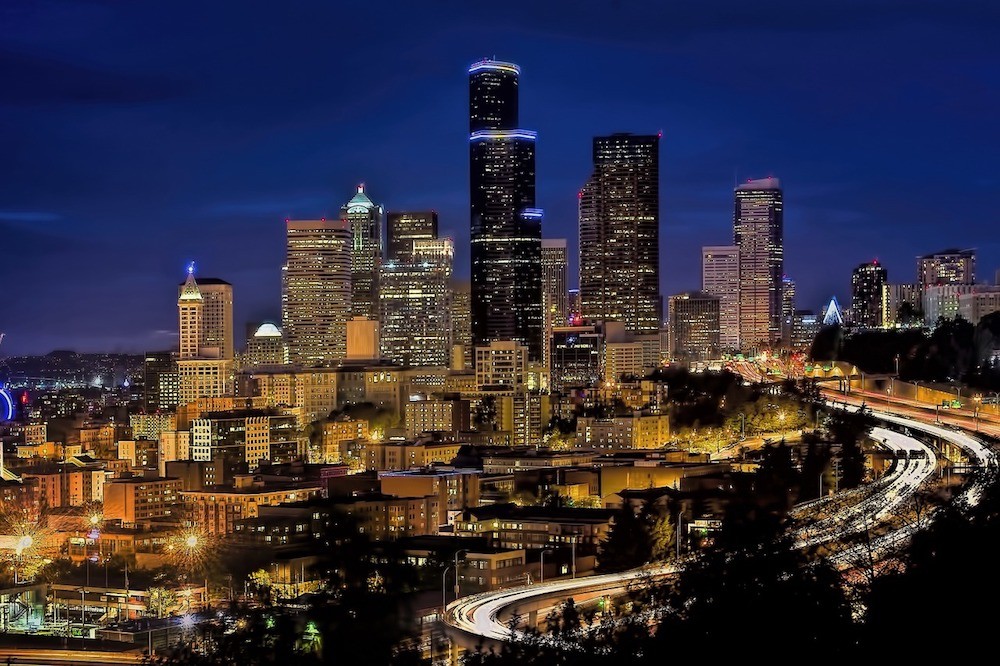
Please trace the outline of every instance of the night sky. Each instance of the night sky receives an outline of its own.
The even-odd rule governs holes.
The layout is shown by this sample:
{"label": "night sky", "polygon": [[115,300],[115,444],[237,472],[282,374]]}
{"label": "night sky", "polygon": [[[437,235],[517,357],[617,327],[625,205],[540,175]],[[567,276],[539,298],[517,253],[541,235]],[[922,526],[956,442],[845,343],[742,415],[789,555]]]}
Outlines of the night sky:
{"label": "night sky", "polygon": [[914,256],[950,246],[979,248],[978,278],[991,280],[1000,261],[996,205],[1000,176],[1000,3],[857,0],[740,2],[609,1],[455,2],[109,1],[3,0],[0,4],[0,207],[3,355],[44,353],[55,348],[136,352],[176,345],[176,287],[189,260],[197,261],[198,273],[234,283],[238,332],[247,320],[278,317],[285,218],[332,217],[363,180],[372,198],[390,209],[437,209],[443,230],[457,240],[456,273],[468,276],[467,65],[487,55],[521,64],[521,125],[538,131],[538,204],[545,209],[544,236],[570,238],[574,285],[577,192],[590,172],[591,136],[619,131],[661,131],[661,256],[664,295],[700,286],[700,245],[731,243],[733,178],[780,176],[785,190],[786,272],[799,283],[798,307],[818,309],[832,293],[848,303],[850,270],[875,256],[887,265],[890,282],[914,280]]}

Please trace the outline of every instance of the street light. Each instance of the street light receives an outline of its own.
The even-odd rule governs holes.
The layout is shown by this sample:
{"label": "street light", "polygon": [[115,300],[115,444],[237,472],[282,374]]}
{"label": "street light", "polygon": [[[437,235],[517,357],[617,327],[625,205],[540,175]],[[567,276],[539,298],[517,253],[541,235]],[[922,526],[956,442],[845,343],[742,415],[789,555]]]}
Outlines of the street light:
{"label": "street light", "polygon": [[451,570],[452,566],[446,566],[442,572],[442,620],[443,618],[444,611],[447,605],[446,590],[446,581],[448,572]]}
{"label": "street light", "polygon": [[459,556],[465,554],[469,553],[469,549],[459,549],[454,556],[454,573],[455,579],[454,590],[455,598],[458,599],[460,594],[459,573]]}
{"label": "street light", "polygon": [[546,553],[553,554],[553,551],[550,549],[544,549],[541,551],[540,564],[540,583],[544,583],[544,560]]}
{"label": "street light", "polygon": [[23,535],[17,540],[15,549],[16,555],[16,560],[14,568],[14,582],[15,586],[18,585],[18,579],[19,567],[22,562],[24,551],[30,548],[33,543],[33,538],[29,535]]}

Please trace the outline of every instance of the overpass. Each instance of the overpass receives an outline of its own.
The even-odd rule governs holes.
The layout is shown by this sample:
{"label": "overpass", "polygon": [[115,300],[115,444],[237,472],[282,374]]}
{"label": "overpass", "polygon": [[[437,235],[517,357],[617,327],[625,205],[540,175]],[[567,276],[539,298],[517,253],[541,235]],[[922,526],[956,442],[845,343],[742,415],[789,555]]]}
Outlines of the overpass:
{"label": "overpass", "polygon": [[[512,625],[515,618],[534,626],[540,612],[543,616],[569,598],[581,603],[605,595],[614,596],[623,594],[632,586],[642,586],[676,573],[679,564],[664,564],[618,573],[544,583],[464,597],[447,606],[444,618],[446,632],[457,645],[471,650],[481,645],[485,649],[496,648],[519,633]],[[882,479],[875,494],[861,503],[844,508],[834,521],[816,531],[813,525],[807,533],[803,527],[795,537],[799,547],[828,542],[868,528],[874,520],[886,515],[915,493],[920,483],[931,475],[936,467],[933,450],[915,438],[879,427],[873,434],[884,439],[882,445],[895,453],[902,465],[895,465],[888,480]],[[998,464],[996,453],[968,434],[889,414],[878,414],[877,418],[892,424],[937,437],[962,449],[979,468],[995,472]],[[875,538],[872,543],[850,547],[831,558],[836,567],[849,568],[861,554],[884,556],[903,544],[918,529],[918,525],[907,525]],[[959,497],[970,506],[978,504],[985,489],[985,479],[979,474],[965,487]],[[849,409],[859,408],[845,405]]]}

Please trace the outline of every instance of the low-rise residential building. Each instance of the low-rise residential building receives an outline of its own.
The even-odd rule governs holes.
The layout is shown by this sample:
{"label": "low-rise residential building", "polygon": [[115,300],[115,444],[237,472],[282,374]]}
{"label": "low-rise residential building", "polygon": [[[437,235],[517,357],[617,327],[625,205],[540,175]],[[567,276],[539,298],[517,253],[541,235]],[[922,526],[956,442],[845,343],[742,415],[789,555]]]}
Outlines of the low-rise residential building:
{"label": "low-rise residential building", "polygon": [[141,521],[169,516],[177,512],[181,488],[181,480],[174,478],[148,477],[139,476],[112,480],[104,485],[104,520],[119,520],[126,527],[135,525]]}
{"label": "low-rise residential building", "polygon": [[468,508],[455,518],[455,534],[461,536],[485,536],[491,545],[500,548],[532,550],[575,545],[578,554],[595,554],[610,528],[614,512],[606,509],[523,507],[512,504],[496,504],[488,506]]}
{"label": "low-rise residential building", "polygon": [[210,534],[223,535],[234,533],[237,520],[258,516],[258,507],[309,500],[321,495],[322,483],[315,481],[293,481],[267,482],[259,476],[251,475],[237,476],[232,486],[207,486],[200,490],[181,491],[181,496],[193,521]]}

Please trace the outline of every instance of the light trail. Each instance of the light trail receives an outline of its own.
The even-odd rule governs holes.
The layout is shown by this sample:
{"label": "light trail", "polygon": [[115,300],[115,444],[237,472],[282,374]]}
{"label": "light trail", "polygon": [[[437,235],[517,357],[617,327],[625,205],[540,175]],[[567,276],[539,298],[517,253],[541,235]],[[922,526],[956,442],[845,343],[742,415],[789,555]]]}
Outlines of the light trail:
{"label": "light trail", "polygon": [[[464,597],[447,606],[444,620],[454,639],[470,648],[478,644],[494,645],[517,638],[522,632],[508,626],[514,612],[533,605],[536,612],[553,608],[571,597],[615,596],[625,593],[631,584],[642,584],[676,573],[681,567],[675,563],[617,573],[544,583]],[[936,456],[930,448],[915,438],[883,428],[875,428],[873,435],[897,455],[897,466],[879,486],[880,492],[848,507],[817,535],[800,531],[796,536],[797,546],[810,546],[857,534],[884,517],[915,493],[919,487],[936,469]],[[964,433],[886,413],[874,415],[878,419],[937,437],[962,449],[983,471],[996,472],[998,463],[996,453],[976,439]],[[873,539],[870,543],[849,547],[830,558],[835,565],[843,566],[861,553],[883,555],[904,544],[919,529],[917,525],[909,525]],[[985,489],[985,475],[977,475],[958,497],[970,507],[979,502]],[[833,407],[851,409],[849,404]]]}

